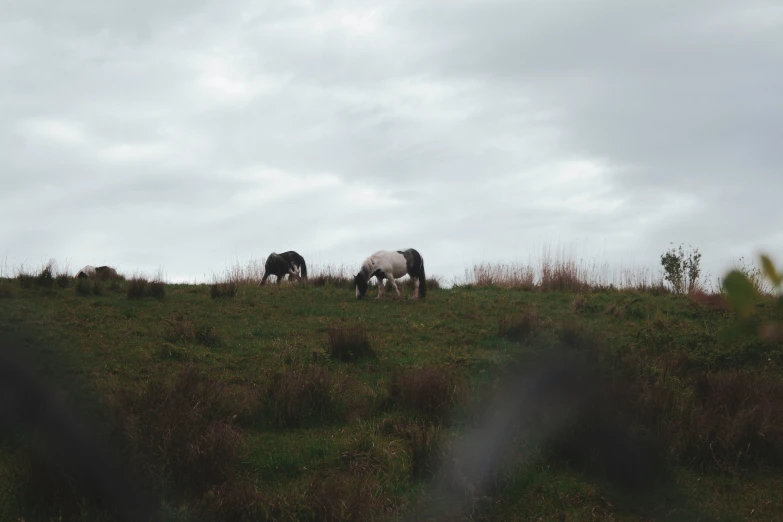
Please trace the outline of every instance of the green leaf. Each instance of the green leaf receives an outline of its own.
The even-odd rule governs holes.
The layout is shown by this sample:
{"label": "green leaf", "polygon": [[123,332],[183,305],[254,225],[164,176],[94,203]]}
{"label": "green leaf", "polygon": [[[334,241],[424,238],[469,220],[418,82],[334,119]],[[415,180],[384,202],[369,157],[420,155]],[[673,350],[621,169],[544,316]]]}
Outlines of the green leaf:
{"label": "green leaf", "polygon": [[737,270],[731,270],[724,279],[723,286],[726,292],[729,302],[739,315],[745,316],[750,314],[753,310],[754,301],[757,296],[756,290],[752,282],[741,272]]}
{"label": "green leaf", "polygon": [[766,255],[761,255],[762,266],[765,274],[773,283],[776,286],[780,286],[783,281],[783,276],[778,274],[775,267],[770,258]]}

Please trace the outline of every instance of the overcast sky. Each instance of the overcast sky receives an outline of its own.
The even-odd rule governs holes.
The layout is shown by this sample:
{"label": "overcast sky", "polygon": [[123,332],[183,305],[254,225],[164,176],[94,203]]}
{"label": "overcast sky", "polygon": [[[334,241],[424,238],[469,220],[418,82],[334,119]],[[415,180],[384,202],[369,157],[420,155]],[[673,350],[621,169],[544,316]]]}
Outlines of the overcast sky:
{"label": "overcast sky", "polygon": [[779,0],[534,0],[240,1],[165,0],[53,2],[49,0],[1,0],[0,11],[0,254],[7,266],[39,264],[52,257],[76,270],[85,264],[117,266],[122,272],[162,270],[170,280],[208,277],[234,263],[293,248],[312,262],[344,264],[357,268],[373,250],[415,247],[423,254],[429,273],[460,276],[473,261],[527,260],[548,243],[612,264],[654,266],[671,241],[699,247],[706,272],[718,273],[740,256],[751,257],[764,248],[783,262],[783,3]]}

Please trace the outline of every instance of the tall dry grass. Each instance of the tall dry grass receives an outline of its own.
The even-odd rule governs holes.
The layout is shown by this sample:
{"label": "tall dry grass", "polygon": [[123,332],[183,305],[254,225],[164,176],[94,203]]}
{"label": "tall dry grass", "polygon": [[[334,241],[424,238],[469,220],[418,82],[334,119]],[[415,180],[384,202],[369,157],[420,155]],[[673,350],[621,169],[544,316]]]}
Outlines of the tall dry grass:
{"label": "tall dry grass", "polygon": [[580,292],[595,290],[625,289],[638,291],[667,293],[662,271],[643,267],[613,266],[607,262],[600,262],[594,258],[580,257],[563,249],[545,249],[538,259],[525,262],[485,262],[477,263],[465,271],[464,280],[455,282],[454,286],[494,287],[530,291],[557,291]]}

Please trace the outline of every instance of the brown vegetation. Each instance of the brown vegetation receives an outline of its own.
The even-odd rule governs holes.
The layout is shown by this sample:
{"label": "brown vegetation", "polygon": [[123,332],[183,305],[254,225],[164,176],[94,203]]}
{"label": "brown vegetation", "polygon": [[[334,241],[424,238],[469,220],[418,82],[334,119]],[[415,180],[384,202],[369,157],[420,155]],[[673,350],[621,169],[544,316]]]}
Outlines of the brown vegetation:
{"label": "brown vegetation", "polygon": [[405,408],[415,411],[425,418],[433,422],[444,422],[448,417],[462,390],[463,382],[454,371],[443,367],[429,367],[420,369],[412,369],[394,372],[389,384],[388,394],[391,401]]}
{"label": "brown vegetation", "polygon": [[350,325],[337,324],[328,326],[328,340],[331,357],[344,362],[351,362],[374,355],[367,336],[366,327],[361,323]]}

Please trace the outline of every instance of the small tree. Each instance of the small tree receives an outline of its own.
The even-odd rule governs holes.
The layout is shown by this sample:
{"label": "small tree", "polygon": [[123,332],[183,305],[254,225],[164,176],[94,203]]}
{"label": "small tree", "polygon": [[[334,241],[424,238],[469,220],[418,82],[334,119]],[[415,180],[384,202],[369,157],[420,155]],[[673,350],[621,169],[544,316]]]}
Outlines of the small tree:
{"label": "small tree", "polygon": [[661,263],[664,269],[665,275],[665,279],[671,286],[674,293],[679,294],[692,292],[698,288],[698,282],[701,274],[700,265],[701,253],[696,249],[686,252],[681,244],[676,250],[673,246],[661,256]]}

